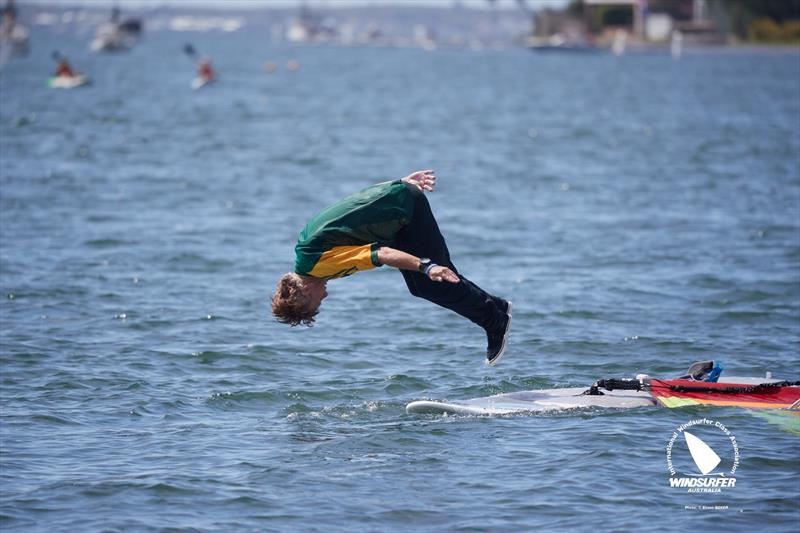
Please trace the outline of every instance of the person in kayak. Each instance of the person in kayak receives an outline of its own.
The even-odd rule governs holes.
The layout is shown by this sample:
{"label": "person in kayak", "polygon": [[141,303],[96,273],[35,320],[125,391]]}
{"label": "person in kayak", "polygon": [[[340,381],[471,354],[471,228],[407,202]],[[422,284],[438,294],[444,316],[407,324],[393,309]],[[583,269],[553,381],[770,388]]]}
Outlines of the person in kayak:
{"label": "person in kayak", "polygon": [[199,77],[209,81],[213,81],[216,77],[216,73],[211,66],[210,61],[207,57],[202,57],[198,63],[198,75]]}
{"label": "person in kayak", "polygon": [[449,252],[424,192],[434,190],[436,178],[433,170],[416,171],[404,178],[371,186],[324,209],[310,219],[301,232],[295,248],[296,257],[293,271],[281,276],[271,300],[273,313],[281,323],[312,326],[322,300],[327,296],[326,283],[331,280],[385,265],[400,269],[410,293],[458,313],[483,328],[487,336],[486,364],[494,365],[499,361],[505,350],[511,319],[511,302],[488,293],[459,273],[452,262]]}
{"label": "person in kayak", "polygon": [[58,59],[58,63],[57,68],[55,75],[57,77],[74,77],[77,75],[76,73],[69,64],[66,59],[62,57]]}

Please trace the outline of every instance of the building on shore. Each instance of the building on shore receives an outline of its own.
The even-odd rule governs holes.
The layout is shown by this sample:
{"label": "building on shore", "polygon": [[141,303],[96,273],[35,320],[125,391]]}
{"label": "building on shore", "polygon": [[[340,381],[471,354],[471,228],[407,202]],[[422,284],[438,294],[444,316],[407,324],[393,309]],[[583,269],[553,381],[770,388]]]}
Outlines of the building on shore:
{"label": "building on shore", "polygon": [[564,10],[544,9],[534,15],[534,29],[528,43],[532,48],[559,47],[574,49],[611,48],[617,53],[628,44],[635,46],[669,42],[678,31],[685,44],[724,44],[728,38],[720,29],[720,22],[726,23],[727,12],[720,3],[706,0],[575,0]]}

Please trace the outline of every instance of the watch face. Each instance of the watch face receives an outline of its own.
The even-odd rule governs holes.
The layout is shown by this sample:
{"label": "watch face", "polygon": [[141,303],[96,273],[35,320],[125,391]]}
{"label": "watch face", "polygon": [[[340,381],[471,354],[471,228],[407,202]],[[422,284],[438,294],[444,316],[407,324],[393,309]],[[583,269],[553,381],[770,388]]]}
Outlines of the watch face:
{"label": "watch face", "polygon": [[430,258],[420,258],[420,260],[419,271],[422,272],[431,262]]}

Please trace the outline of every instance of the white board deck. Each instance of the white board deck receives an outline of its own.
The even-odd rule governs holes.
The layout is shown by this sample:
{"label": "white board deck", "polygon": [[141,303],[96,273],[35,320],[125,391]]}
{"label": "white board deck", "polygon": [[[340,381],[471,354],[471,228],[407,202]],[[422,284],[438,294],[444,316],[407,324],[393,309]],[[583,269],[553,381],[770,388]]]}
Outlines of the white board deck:
{"label": "white board deck", "polygon": [[525,391],[501,394],[488,397],[444,402],[424,400],[411,402],[406,407],[407,413],[489,415],[529,412],[542,412],[591,407],[612,408],[631,408],[656,405],[656,401],[648,392],[638,391],[611,391],[599,396],[590,396],[582,394],[588,387],[567,388]]}

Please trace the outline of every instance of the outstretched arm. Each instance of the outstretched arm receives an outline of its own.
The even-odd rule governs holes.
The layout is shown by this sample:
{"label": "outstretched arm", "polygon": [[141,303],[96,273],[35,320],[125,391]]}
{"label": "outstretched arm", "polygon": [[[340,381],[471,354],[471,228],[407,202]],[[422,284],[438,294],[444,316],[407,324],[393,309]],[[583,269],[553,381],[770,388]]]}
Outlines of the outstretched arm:
{"label": "outstretched arm", "polygon": [[434,170],[425,170],[423,171],[416,171],[400,180],[405,183],[416,187],[423,192],[427,191],[431,192],[434,190],[436,178]]}
{"label": "outstretched arm", "polygon": [[[419,258],[402,251],[387,247],[380,247],[378,250],[378,259],[380,263],[400,269],[418,271],[420,263]],[[428,276],[431,280],[440,282],[445,281],[452,283],[459,283],[460,279],[452,270],[446,267],[437,265],[429,271]]]}

